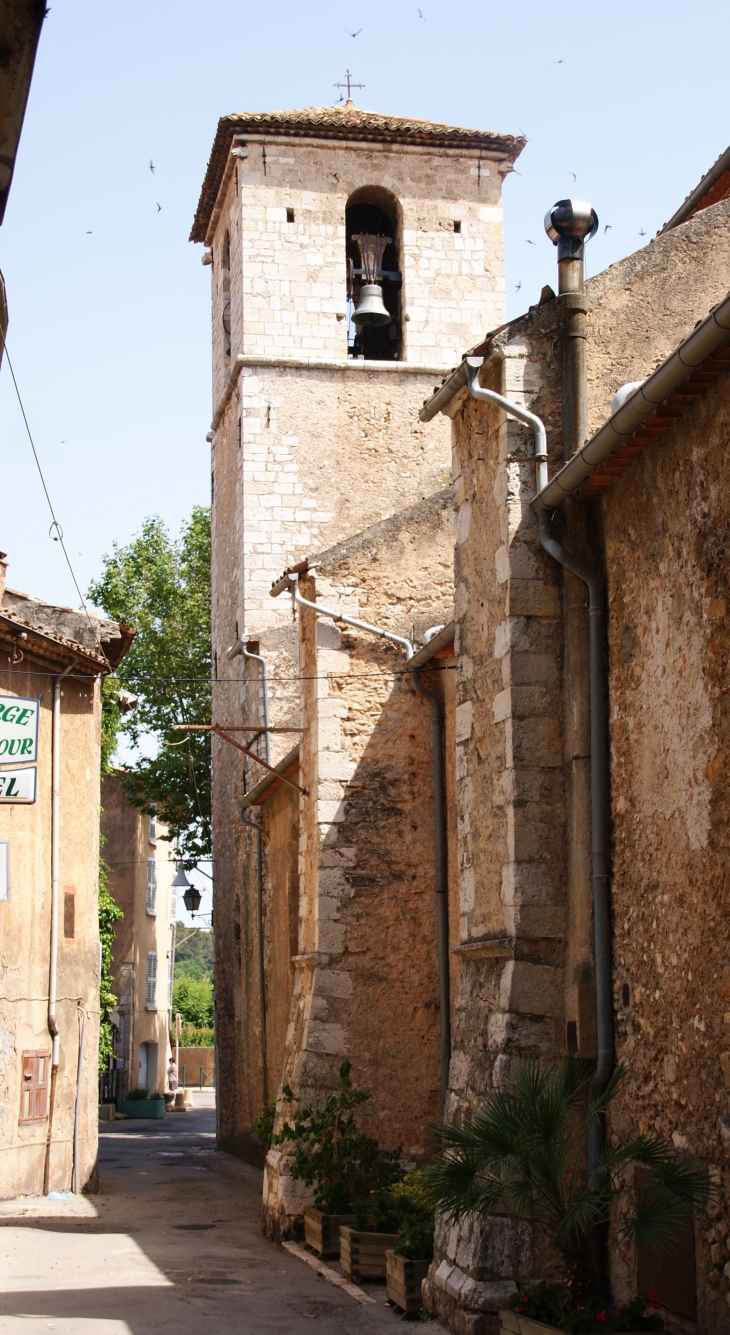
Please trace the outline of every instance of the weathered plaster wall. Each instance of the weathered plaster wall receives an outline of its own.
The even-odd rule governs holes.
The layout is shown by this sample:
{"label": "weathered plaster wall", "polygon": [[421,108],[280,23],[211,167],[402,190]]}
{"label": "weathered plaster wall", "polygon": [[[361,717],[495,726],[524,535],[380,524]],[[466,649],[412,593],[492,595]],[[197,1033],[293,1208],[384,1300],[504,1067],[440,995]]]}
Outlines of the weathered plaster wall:
{"label": "weathered plaster wall", "polygon": [[[342,1060],[351,1057],[355,1082],[372,1093],[358,1121],[388,1149],[402,1147],[407,1158],[423,1158],[427,1148],[423,1125],[440,1112],[438,993],[430,707],[410,688],[403,651],[366,634],[332,624],[301,608],[303,755],[301,781],[308,791],[301,803],[298,967],[282,1077],[305,1097],[319,1100],[334,1088]],[[316,558],[317,575],[302,579],[303,594],[409,637],[451,619],[452,541],[448,493],[442,493]],[[284,1236],[296,1226],[303,1195],[288,1175],[286,1158],[277,1149],[268,1155],[264,1203],[265,1226]]]}
{"label": "weathered plaster wall", "polygon": [[[44,673],[44,665],[27,656],[22,668],[0,671],[0,694],[41,697],[37,799],[31,806],[0,805],[0,839],[11,841],[11,885],[9,901],[0,903],[0,1194],[3,1198],[42,1193],[47,1120],[18,1125],[23,1051],[52,1051],[47,1019],[50,945],[51,881],[51,741],[52,677]],[[60,749],[60,935],[58,953],[57,1015],[60,1034],[60,1059],[52,1133],[50,1190],[71,1189],[73,1128],[80,1029],[76,998],[87,1008],[81,1103],[79,1180],[82,1186],[94,1186],[96,1174],[99,947],[98,920],[99,782],[100,696],[98,682],[68,679],[62,683]],[[73,940],[63,937],[63,894],[74,890],[75,919]]]}
{"label": "weathered plaster wall", "polygon": [[[730,445],[730,388],[727,375],[707,391],[604,498],[603,519],[609,600],[610,700],[613,827],[614,983],[618,1058],[627,1062],[628,1072],[614,1122],[621,1131],[657,1132],[699,1155],[716,1170],[719,1188],[716,1205],[696,1234],[699,1328],[709,1332],[728,1330],[727,1236],[730,1229],[730,983],[728,866],[730,811],[725,780],[730,743],[727,687],[730,640],[727,554],[730,531],[727,458]],[[624,1293],[636,1285],[631,1258],[615,1252],[616,1283]]]}

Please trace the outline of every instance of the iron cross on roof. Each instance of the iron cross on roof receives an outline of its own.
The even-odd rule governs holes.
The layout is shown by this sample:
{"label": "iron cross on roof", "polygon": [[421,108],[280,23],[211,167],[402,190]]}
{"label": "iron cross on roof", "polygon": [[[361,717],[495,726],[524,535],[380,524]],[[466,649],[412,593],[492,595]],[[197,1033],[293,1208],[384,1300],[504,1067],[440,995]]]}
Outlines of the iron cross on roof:
{"label": "iron cross on roof", "polygon": [[[363,89],[365,85],[353,82],[353,78],[348,68],[346,72],[345,79],[346,82],[342,83],[339,82],[334,85],[335,88],[340,89],[346,88],[347,92],[347,98],[348,102],[351,101],[351,90],[354,88],[359,89]],[[343,101],[342,97],[339,101]]]}

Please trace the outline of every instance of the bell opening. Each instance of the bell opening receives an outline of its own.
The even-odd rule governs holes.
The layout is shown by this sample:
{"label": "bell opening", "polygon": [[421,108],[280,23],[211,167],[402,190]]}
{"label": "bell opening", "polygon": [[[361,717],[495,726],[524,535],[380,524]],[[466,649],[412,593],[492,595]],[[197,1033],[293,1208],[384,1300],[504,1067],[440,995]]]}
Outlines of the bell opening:
{"label": "bell opening", "polygon": [[398,360],[402,354],[402,331],[400,253],[400,208],[394,196],[380,187],[363,187],[351,196],[346,210],[347,310],[348,357],[369,360]]}

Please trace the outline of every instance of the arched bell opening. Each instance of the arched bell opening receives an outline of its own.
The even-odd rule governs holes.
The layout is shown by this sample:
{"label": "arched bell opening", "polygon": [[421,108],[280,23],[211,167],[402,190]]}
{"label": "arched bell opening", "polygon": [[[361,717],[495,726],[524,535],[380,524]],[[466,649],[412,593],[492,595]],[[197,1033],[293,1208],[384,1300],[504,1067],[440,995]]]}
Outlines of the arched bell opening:
{"label": "arched bell opening", "polygon": [[401,244],[401,209],[397,198],[382,187],[366,186],[355,191],[348,201],[346,209],[347,308],[348,357],[372,360],[402,360],[404,347],[403,330]]}

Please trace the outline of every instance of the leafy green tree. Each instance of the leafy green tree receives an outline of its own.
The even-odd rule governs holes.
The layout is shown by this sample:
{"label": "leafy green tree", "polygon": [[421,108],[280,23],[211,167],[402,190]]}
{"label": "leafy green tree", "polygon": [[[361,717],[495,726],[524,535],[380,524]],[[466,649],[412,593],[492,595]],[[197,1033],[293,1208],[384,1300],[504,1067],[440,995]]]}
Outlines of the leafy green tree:
{"label": "leafy green tree", "polygon": [[178,942],[175,955],[175,981],[184,977],[212,980],[214,964],[213,949],[213,934],[209,931],[198,930],[193,933],[186,932],[184,923],[177,921]]}
{"label": "leafy green tree", "polygon": [[[99,864],[98,915],[101,950],[99,1067],[100,1074],[108,1068],[108,1061],[113,1052],[112,1029],[109,1014],[116,1004],[117,998],[113,991],[113,947],[115,935],[115,923],[123,919],[123,911],[116,903],[108,887],[108,867],[100,853]],[[110,760],[115,748],[119,724],[121,717],[118,701],[119,684],[107,676],[101,682],[102,708],[101,731],[101,775],[102,781],[111,771]],[[103,847],[104,839],[102,835],[99,841]]]}
{"label": "leafy green tree", "polygon": [[98,912],[101,949],[100,1001],[99,1072],[108,1069],[108,1060],[113,1051],[111,1022],[108,1015],[116,1004],[117,999],[112,990],[113,982],[112,970],[113,962],[113,947],[115,935],[115,923],[123,919],[124,914],[111,895],[107,884],[108,868],[102,857],[99,859],[99,891]]}
{"label": "leafy green tree", "polygon": [[122,718],[109,698],[104,721],[110,735],[122,732],[134,746],[147,734],[157,738],[157,756],[138,759],[121,779],[129,803],[149,814],[157,813],[189,866],[210,854],[210,733],[200,732],[182,734],[173,730],[175,723],[211,723],[210,546],[210,509],[196,505],[175,542],[158,516],[146,519],[139,536],[126,546],[115,545],[111,556],[105,556],[102,578],[91,583],[88,597],[110,617],[136,630],[136,636],[115,677],[105,688],[110,697],[120,685],[138,697],[138,708]]}
{"label": "leafy green tree", "polygon": [[[538,1059],[521,1062],[512,1078],[491,1094],[475,1117],[461,1125],[447,1123],[434,1128],[442,1139],[442,1151],[422,1172],[423,1181],[450,1222],[469,1216],[488,1218],[494,1211],[513,1214],[544,1230],[563,1256],[574,1297],[601,1293],[606,1279],[597,1271],[590,1244],[592,1233],[616,1216],[621,1239],[657,1252],[668,1249],[695,1206],[707,1199],[710,1188],[708,1171],[699,1161],[679,1152],[657,1135],[641,1135],[628,1139],[608,1136],[596,1170],[589,1179],[585,1167],[585,1150],[589,1129],[597,1117],[603,1117],[616,1095],[626,1068],[618,1066],[601,1098],[589,1104],[586,1090],[592,1074],[592,1064],[570,1057],[559,1067],[543,1066]],[[643,1172],[640,1188],[635,1187],[635,1167]]]}
{"label": "leafy green tree", "polygon": [[197,1028],[212,1028],[214,1021],[214,1006],[212,994],[212,984],[209,980],[184,977],[175,982],[173,988],[173,1014],[180,1014],[184,1023]]}

